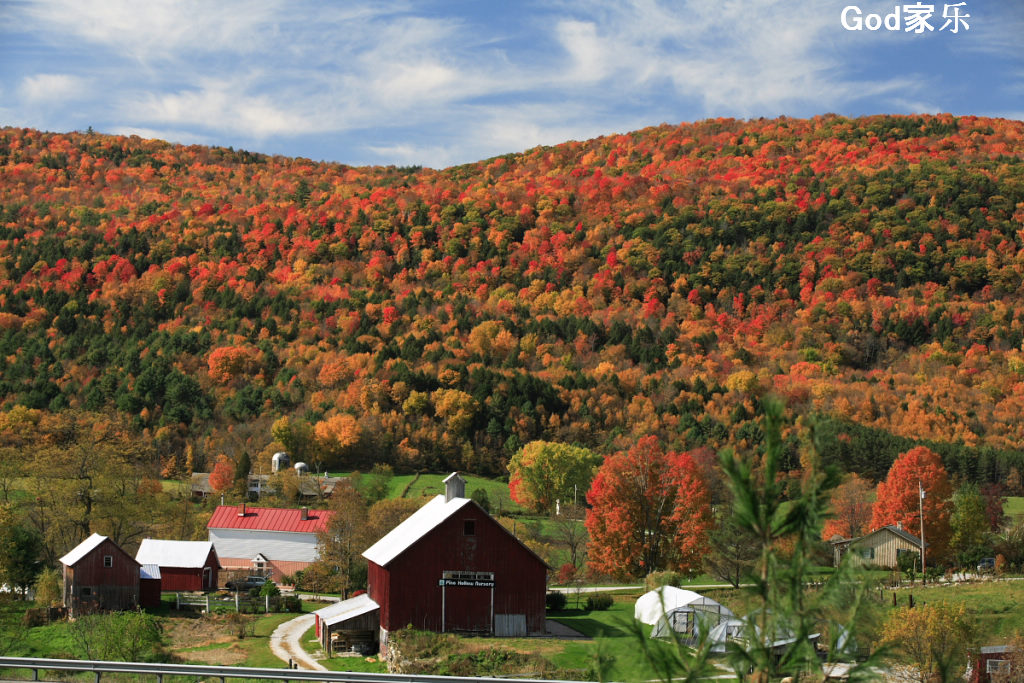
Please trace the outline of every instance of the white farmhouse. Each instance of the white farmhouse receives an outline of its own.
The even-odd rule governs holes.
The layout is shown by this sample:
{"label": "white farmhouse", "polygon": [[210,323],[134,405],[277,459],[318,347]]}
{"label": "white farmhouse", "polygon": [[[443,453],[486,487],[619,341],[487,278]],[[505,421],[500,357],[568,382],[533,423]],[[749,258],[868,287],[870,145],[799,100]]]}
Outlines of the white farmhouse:
{"label": "white farmhouse", "polygon": [[276,582],[305,568],[318,558],[317,533],[325,531],[331,512],[326,510],[265,508],[243,506],[218,506],[207,525],[209,536],[224,570],[246,570],[256,574],[268,575]]}

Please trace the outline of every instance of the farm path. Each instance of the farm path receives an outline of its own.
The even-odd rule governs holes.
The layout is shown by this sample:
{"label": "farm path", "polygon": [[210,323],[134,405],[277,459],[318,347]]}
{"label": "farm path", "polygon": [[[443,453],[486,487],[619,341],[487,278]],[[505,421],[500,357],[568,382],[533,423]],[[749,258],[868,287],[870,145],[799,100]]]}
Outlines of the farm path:
{"label": "farm path", "polygon": [[314,659],[302,647],[300,642],[301,636],[314,624],[314,614],[305,614],[283,623],[274,630],[270,637],[270,647],[273,654],[285,662],[295,662],[299,668],[310,670],[328,670]]}

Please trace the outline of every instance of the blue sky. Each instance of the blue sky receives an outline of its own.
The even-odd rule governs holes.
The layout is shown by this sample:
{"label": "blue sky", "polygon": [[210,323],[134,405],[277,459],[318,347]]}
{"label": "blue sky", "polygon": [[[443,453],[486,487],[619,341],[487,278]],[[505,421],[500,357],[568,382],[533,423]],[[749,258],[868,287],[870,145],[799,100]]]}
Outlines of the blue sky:
{"label": "blue sky", "polygon": [[[805,117],[830,112],[851,116],[880,113],[948,112],[1024,119],[1024,0],[967,0],[963,5],[933,1],[932,31],[907,33],[902,2],[899,31],[847,31],[840,22],[844,6],[856,5],[861,15],[893,13],[896,2],[877,0],[683,0],[496,2],[463,0],[402,2],[307,2],[300,0],[0,0],[0,123],[55,131],[94,130],[348,163],[447,166],[564,141],[712,117]],[[945,6],[969,17],[957,33],[942,29]]]}

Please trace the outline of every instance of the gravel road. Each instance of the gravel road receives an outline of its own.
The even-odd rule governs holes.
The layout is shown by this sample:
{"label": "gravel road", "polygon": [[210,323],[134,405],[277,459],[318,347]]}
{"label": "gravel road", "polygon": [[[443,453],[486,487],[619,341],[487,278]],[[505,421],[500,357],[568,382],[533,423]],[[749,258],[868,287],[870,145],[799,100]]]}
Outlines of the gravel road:
{"label": "gravel road", "polygon": [[270,637],[270,647],[273,654],[285,662],[295,661],[300,669],[315,670],[327,670],[324,666],[317,662],[301,647],[300,638],[314,624],[314,614],[305,614],[283,623],[276,628]]}

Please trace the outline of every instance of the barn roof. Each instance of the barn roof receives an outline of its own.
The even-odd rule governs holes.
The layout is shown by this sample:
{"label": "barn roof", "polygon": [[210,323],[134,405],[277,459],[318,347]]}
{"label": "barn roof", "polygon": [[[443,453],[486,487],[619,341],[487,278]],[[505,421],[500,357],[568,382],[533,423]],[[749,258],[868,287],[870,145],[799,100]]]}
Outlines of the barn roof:
{"label": "barn roof", "polygon": [[422,507],[365,551],[362,556],[380,566],[385,566],[404,551],[455,513],[471,502],[469,498],[456,498],[446,501],[444,495],[438,495]]}
{"label": "barn roof", "polygon": [[140,579],[151,579],[158,580],[162,579],[159,566],[155,564],[143,564],[140,569]]}
{"label": "barn roof", "polygon": [[83,541],[64,556],[60,558],[60,562],[68,566],[72,566],[95,549],[108,538],[93,532],[91,536]]}
{"label": "barn roof", "polygon": [[147,538],[142,541],[135,559],[142,565],[152,564],[165,567],[190,568],[202,568],[205,564],[213,545],[211,541],[187,541],[152,539]]}
{"label": "barn roof", "polygon": [[[218,506],[207,525],[208,528],[236,529],[304,533],[315,533],[326,530],[327,523],[332,513],[328,510],[308,510],[308,520],[301,520],[302,511],[297,509],[262,508],[243,506]],[[241,516],[244,508],[245,514]]]}
{"label": "barn roof", "polygon": [[318,615],[324,625],[329,626],[363,615],[379,608],[379,605],[365,593],[360,595],[331,605],[313,612]]}

